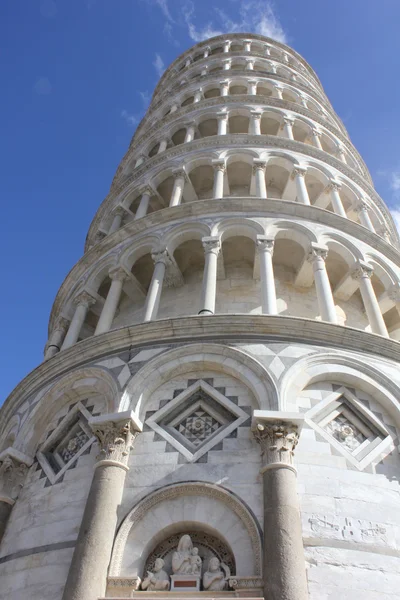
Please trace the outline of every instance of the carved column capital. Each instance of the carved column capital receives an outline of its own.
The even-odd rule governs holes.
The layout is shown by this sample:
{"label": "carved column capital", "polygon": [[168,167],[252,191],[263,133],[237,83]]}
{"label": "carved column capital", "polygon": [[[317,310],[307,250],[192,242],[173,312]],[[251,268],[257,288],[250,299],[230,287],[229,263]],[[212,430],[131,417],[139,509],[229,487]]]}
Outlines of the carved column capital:
{"label": "carved column capital", "polygon": [[55,326],[53,330],[53,332],[58,331],[65,332],[67,331],[70,324],[69,320],[62,316],[60,316],[56,321]]}
{"label": "carved column capital", "polygon": [[139,193],[141,196],[145,195],[145,194],[150,196],[151,198],[154,194],[154,191],[150,185],[148,184],[147,184],[140,188]]}
{"label": "carved column capital", "polygon": [[151,254],[152,259],[155,264],[159,263],[163,263],[166,266],[168,266],[170,259],[169,255],[166,249],[156,249],[158,250],[153,250]]}
{"label": "carved column capital", "polygon": [[204,250],[205,254],[214,253],[212,254],[218,255],[221,247],[219,238],[210,236],[207,236],[202,238],[202,243]]}
{"label": "carved column capital", "polygon": [[312,135],[315,137],[321,137],[322,135],[322,131],[319,130],[315,128],[313,128],[312,131]]}
{"label": "carved column capital", "polygon": [[212,161],[212,165],[215,171],[222,171],[224,174],[226,170],[226,165],[224,161],[222,160],[218,160],[218,159]]}
{"label": "carved column capital", "polygon": [[128,275],[124,268],[121,266],[117,266],[112,268],[109,270],[109,276],[112,281],[114,280],[119,281],[123,281],[127,279]]}
{"label": "carved column capital", "polygon": [[262,112],[255,110],[251,110],[250,112],[252,120],[261,120],[262,116]]}
{"label": "carved column capital", "polygon": [[321,260],[325,261],[328,255],[328,248],[325,246],[320,246],[314,243],[312,243],[309,252],[308,259],[311,263],[312,262],[316,260]]}
{"label": "carved column capital", "polygon": [[252,170],[253,168],[253,174],[255,175],[257,171],[261,171],[265,172],[267,166],[267,162],[266,161],[258,160],[253,160],[253,165]]}
{"label": "carved column capital", "polygon": [[293,126],[295,121],[296,120],[292,117],[287,116],[283,117],[283,121],[282,128],[284,125],[288,125]]}
{"label": "carved column capital", "polygon": [[293,458],[295,449],[298,443],[300,434],[304,419],[301,414],[270,411],[255,410],[253,413],[252,424],[252,430],[255,439],[260,446],[263,465],[261,471],[264,472],[269,469],[284,467],[293,468]]}
{"label": "carved column capital", "polygon": [[217,119],[220,120],[227,120],[229,116],[229,115],[228,111],[224,110],[220,111],[219,110],[216,114]]}
{"label": "carved column capital", "polygon": [[265,237],[261,235],[257,235],[256,245],[259,252],[267,252],[271,254],[272,255],[273,254],[274,246],[274,239]]}
{"label": "carved column capital", "polygon": [[88,308],[96,303],[97,300],[88,292],[84,290],[76,296],[73,300],[73,304],[76,306],[80,305],[84,306]]}
{"label": "carved column capital", "polygon": [[359,279],[366,278],[371,279],[372,276],[374,271],[373,270],[372,266],[371,266],[366,263],[362,261],[358,261],[351,273],[352,278],[356,280],[361,280]]}
{"label": "carved column capital", "polygon": [[124,216],[125,212],[125,208],[120,205],[119,205],[112,211],[112,215],[115,216]]}
{"label": "carved column capital", "polygon": [[360,201],[354,210],[358,213],[364,212],[368,212],[370,211],[370,207],[366,201]]}
{"label": "carved column capital", "polygon": [[326,189],[327,192],[335,191],[339,192],[342,187],[342,184],[338,181],[331,179]]}
{"label": "carved column capital", "polygon": [[128,411],[121,413],[116,413],[90,418],[89,424],[98,441],[100,447],[100,451],[96,467],[107,464],[117,466],[129,470],[127,465],[130,451],[132,448],[136,437],[142,429],[142,424],[138,421],[133,413]]}
{"label": "carved column capital", "polygon": [[172,174],[175,180],[180,178],[186,180],[186,174],[183,168],[177,168],[179,169],[175,169]]}
{"label": "carved column capital", "polygon": [[291,179],[295,179],[297,177],[305,177],[305,176],[307,172],[307,168],[305,167],[295,166],[291,174]]}
{"label": "carved column capital", "polygon": [[0,501],[2,501],[12,505],[14,504],[24,484],[28,469],[32,465],[33,461],[31,458],[17,451],[10,447],[3,451],[0,455]]}

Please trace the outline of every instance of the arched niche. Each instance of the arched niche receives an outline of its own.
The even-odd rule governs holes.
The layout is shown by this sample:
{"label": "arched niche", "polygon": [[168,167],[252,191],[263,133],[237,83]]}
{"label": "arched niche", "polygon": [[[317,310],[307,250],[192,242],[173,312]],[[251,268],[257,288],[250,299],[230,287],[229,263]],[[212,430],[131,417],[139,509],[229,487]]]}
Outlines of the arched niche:
{"label": "arched niche", "polygon": [[264,410],[277,410],[279,406],[278,393],[276,386],[271,376],[264,366],[253,357],[239,349],[219,344],[207,343],[188,344],[170,350],[151,360],[128,382],[120,404],[119,411],[132,410],[141,421],[146,411],[146,406],[153,393],[164,383],[175,376],[197,370],[208,370],[227,374],[237,379],[251,391],[258,407]]}
{"label": "arched niche", "polygon": [[233,553],[237,576],[261,576],[262,562],[262,541],[259,525],[249,508],[233,493],[217,485],[203,482],[183,482],[162,488],[152,493],[139,502],[127,515],[120,526],[115,540],[109,573],[110,577],[141,577],[149,555],[162,540],[169,535],[186,529],[195,531],[204,530],[218,539]]}

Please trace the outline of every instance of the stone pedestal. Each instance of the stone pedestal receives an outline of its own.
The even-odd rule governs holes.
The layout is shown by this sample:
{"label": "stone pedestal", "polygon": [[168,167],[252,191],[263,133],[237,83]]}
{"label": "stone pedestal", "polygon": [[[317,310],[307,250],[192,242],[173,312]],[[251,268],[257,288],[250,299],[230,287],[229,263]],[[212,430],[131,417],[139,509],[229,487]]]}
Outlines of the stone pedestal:
{"label": "stone pedestal", "polygon": [[200,590],[200,581],[201,579],[199,575],[181,574],[171,575],[171,592],[192,592]]}

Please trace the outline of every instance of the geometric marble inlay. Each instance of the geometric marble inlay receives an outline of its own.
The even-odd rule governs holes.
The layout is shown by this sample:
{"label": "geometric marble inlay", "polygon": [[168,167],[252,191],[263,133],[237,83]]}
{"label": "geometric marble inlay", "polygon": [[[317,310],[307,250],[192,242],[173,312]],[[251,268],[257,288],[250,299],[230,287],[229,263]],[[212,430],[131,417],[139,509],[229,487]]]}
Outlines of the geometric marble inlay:
{"label": "geometric marble inlay", "polygon": [[218,391],[203,380],[198,380],[148,418],[146,422],[149,427],[155,431],[183,455],[190,463],[197,460],[248,419],[248,414]]}
{"label": "geometric marble inlay", "polygon": [[357,469],[362,470],[374,460],[378,459],[381,453],[388,450],[389,446],[393,444],[393,436],[381,421],[368,409],[367,409],[347,388],[343,387],[329,395],[305,414],[306,422],[314,428],[318,433],[344,456]]}
{"label": "geometric marble inlay", "polygon": [[38,461],[43,470],[52,484],[56,483],[64,474],[90,446],[95,438],[88,424],[88,420],[92,416],[82,403],[78,402],[68,413],[40,448],[37,454]]}

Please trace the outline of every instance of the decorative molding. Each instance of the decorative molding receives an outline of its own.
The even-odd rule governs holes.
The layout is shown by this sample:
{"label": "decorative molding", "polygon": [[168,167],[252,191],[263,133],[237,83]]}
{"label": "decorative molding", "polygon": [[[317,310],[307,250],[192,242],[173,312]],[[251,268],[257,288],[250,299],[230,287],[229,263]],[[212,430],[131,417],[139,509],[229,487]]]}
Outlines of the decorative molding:
{"label": "decorative molding", "polygon": [[124,413],[116,413],[109,415],[103,415],[99,417],[94,417],[89,420],[89,424],[100,445],[100,452],[97,458],[99,462],[95,466],[99,466],[110,463],[127,469],[127,465],[130,451],[139,432],[141,427],[130,412]]}
{"label": "decorative molding", "polygon": [[3,431],[10,418],[30,395],[38,392],[52,380],[70,370],[89,363],[98,357],[145,345],[164,344],[168,342],[227,340],[244,341],[249,342],[255,340],[266,342],[273,340],[314,344],[345,350],[351,350],[359,353],[362,347],[364,359],[370,355],[389,360],[393,365],[400,360],[400,342],[350,327],[298,317],[271,315],[251,315],[219,314],[211,316],[188,316],[171,319],[164,319],[120,328],[81,341],[69,348],[60,352],[50,360],[42,363],[22,380],[4,402],[0,412],[0,431]]}

